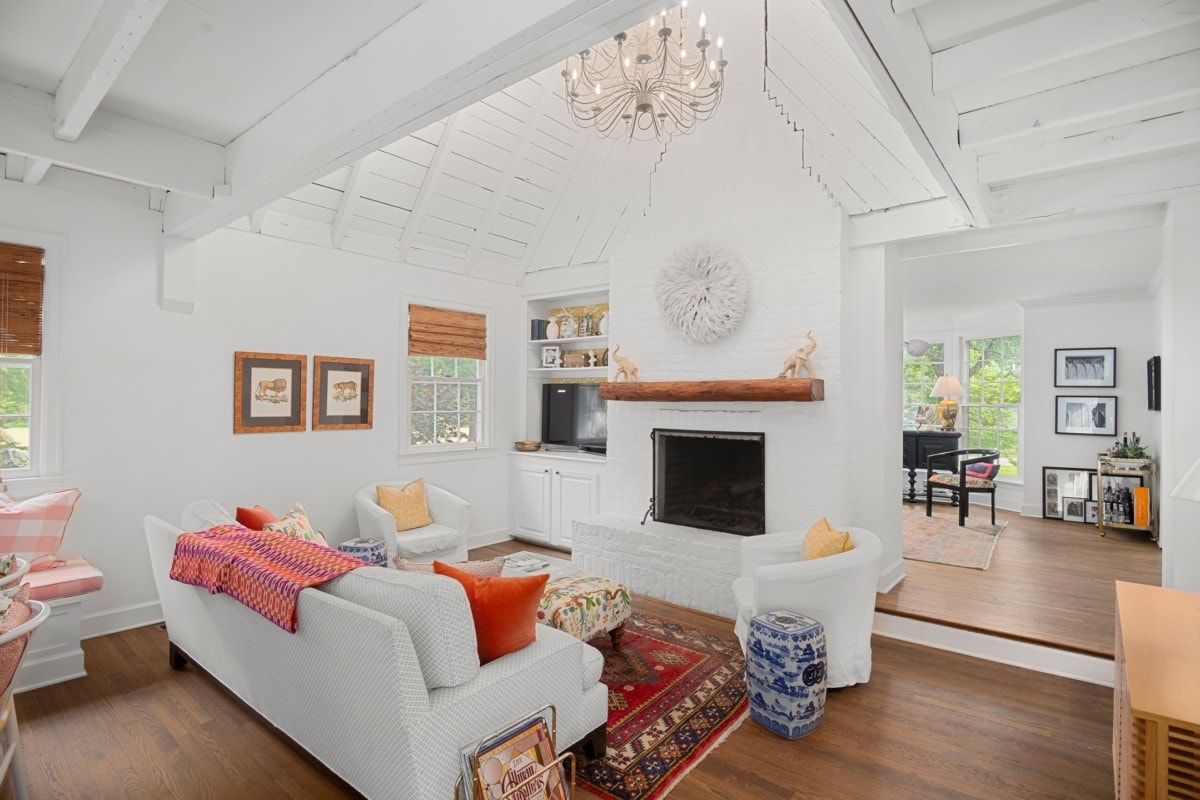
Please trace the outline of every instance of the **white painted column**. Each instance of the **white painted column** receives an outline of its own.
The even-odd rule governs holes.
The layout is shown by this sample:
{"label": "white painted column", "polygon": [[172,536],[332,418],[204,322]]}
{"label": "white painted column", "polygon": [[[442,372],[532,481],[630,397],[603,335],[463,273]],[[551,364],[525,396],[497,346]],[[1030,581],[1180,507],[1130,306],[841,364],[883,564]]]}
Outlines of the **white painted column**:
{"label": "white painted column", "polygon": [[901,496],[903,489],[901,420],[903,319],[901,263],[896,245],[874,245],[851,249],[844,281],[843,339],[846,344],[845,396],[850,408],[852,462],[850,466],[848,492],[852,518],[837,522],[867,528],[878,535],[883,545],[879,591],[886,592],[906,576],[902,557]]}

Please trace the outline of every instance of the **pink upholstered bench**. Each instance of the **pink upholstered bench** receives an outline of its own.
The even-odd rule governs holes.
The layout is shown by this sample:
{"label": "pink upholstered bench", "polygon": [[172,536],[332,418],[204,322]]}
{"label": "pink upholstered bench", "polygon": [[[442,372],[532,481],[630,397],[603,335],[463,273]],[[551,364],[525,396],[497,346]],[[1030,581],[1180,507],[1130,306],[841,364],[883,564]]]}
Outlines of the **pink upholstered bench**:
{"label": "pink upholstered bench", "polygon": [[103,574],[83,557],[65,557],[59,565],[50,569],[27,573],[21,581],[30,585],[30,597],[47,603],[51,608],[51,615],[29,640],[28,649],[14,682],[15,691],[31,689],[86,675],[81,640],[81,602],[86,595],[100,589],[103,584]]}

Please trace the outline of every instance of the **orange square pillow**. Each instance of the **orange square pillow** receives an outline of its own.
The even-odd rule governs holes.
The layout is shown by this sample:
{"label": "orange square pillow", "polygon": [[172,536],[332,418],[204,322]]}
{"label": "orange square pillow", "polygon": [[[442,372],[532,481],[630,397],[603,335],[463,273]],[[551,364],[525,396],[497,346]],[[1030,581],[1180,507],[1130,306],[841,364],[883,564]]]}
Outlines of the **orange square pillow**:
{"label": "orange square pillow", "polygon": [[480,577],[435,560],[433,564],[435,573],[453,578],[463,585],[471,608],[477,639],[478,653],[482,665],[504,655],[524,648],[536,640],[536,614],[549,578],[548,574],[514,577]]}
{"label": "orange square pillow", "polygon": [[237,507],[236,512],[236,522],[251,530],[261,531],[264,525],[276,521],[276,517],[267,509],[257,504],[251,508]]}
{"label": "orange square pillow", "polygon": [[829,556],[854,549],[854,543],[848,531],[837,530],[831,526],[827,519],[823,517],[812,525],[804,540],[804,560],[812,560]]}

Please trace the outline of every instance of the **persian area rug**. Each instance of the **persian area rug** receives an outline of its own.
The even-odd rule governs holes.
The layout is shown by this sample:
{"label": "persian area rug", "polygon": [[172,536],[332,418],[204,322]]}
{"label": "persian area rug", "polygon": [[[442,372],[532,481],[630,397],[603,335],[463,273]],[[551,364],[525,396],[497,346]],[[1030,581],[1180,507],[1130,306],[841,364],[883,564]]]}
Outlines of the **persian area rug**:
{"label": "persian area rug", "polygon": [[[957,509],[950,513],[938,514],[936,508],[934,516],[927,518],[922,507],[913,511],[906,510],[903,515],[903,558],[983,570],[988,568],[1000,535],[1008,524],[992,525],[984,519],[968,518],[964,527],[958,526]],[[976,513],[989,514],[986,509]]]}
{"label": "persian area rug", "polygon": [[732,631],[726,636],[715,635],[635,610],[627,624],[620,650],[614,652],[607,638],[593,641],[605,658],[602,680],[609,686],[609,705],[607,757],[586,762],[577,773],[579,785],[603,800],[653,800],[665,796],[678,781],[742,723],[748,714],[744,658]]}

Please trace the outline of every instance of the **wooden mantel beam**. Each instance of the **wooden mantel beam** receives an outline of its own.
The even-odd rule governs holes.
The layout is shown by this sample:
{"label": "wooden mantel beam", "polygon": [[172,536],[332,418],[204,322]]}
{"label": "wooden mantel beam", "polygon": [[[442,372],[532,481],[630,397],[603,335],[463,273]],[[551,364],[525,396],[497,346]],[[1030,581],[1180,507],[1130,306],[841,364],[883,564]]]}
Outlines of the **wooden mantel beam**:
{"label": "wooden mantel beam", "polygon": [[601,385],[600,395],[604,400],[689,402],[735,402],[822,401],[824,397],[823,379],[767,379],[641,382],[637,383],[609,382]]}

